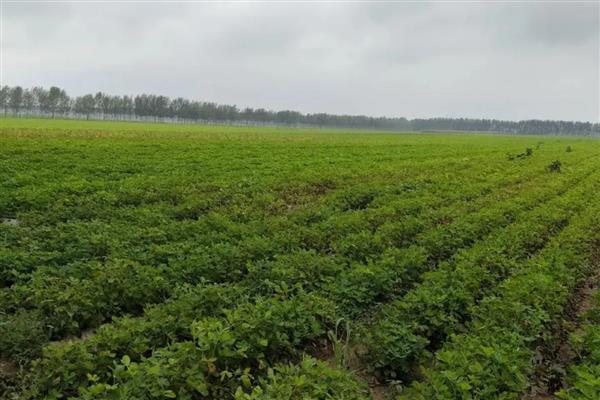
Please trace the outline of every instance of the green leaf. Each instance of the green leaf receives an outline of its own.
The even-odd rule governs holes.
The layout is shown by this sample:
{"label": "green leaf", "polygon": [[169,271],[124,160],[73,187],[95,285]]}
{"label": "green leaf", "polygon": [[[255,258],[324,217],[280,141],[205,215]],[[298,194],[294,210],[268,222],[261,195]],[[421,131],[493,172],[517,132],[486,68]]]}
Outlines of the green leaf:
{"label": "green leaf", "polygon": [[128,355],[124,355],[121,360],[121,363],[126,366],[129,366],[131,362],[130,357]]}

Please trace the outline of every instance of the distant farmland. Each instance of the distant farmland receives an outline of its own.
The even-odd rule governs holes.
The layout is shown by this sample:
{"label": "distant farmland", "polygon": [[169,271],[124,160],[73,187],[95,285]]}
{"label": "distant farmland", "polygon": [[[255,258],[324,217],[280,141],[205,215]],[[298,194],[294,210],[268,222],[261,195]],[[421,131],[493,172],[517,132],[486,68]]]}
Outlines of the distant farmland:
{"label": "distant farmland", "polygon": [[17,399],[395,399],[600,399],[600,305],[596,291],[600,273],[600,141],[588,138],[465,134],[348,132],[320,130],[19,119],[3,118],[0,127],[0,398]]}

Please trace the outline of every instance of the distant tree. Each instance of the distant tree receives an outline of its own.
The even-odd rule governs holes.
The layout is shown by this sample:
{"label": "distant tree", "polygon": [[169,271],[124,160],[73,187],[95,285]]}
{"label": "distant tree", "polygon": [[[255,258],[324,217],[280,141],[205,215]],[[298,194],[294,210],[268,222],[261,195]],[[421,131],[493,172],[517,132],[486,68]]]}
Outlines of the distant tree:
{"label": "distant tree", "polygon": [[135,97],[134,102],[134,109],[137,116],[143,117],[150,116],[154,116],[153,105],[153,100],[152,96],[146,94],[142,94]]}
{"label": "distant tree", "polygon": [[130,96],[123,96],[123,114],[128,115],[126,116],[131,117],[134,113],[134,102],[132,97]]}
{"label": "distant tree", "polygon": [[53,119],[55,117],[55,113],[57,112],[63,91],[59,88],[54,86],[47,91],[41,88],[36,88],[37,95],[40,106],[41,111],[51,113]]}
{"label": "distant tree", "polygon": [[37,100],[32,90],[28,89],[27,88],[24,92],[23,97],[23,107],[29,115],[35,111],[36,107],[36,102]]}
{"label": "distant tree", "polygon": [[280,111],[276,113],[275,117],[275,121],[278,123],[289,125],[294,125],[298,124],[302,116],[299,112],[298,112],[286,110],[284,111]]}
{"label": "distant tree", "polygon": [[216,113],[213,118],[220,121],[236,121],[239,111],[236,106],[226,105],[218,105],[216,108]]}
{"label": "distant tree", "polygon": [[261,108],[246,108],[240,111],[235,105],[219,104],[211,102],[192,101],[182,98],[170,99],[169,97],[151,94],[141,94],[134,97],[126,96],[114,96],[99,92],[94,95],[81,96],[72,101],[64,90],[54,86],[47,90],[39,86],[26,91],[18,87],[3,86],[0,90],[0,105],[6,114],[10,107],[17,113],[23,108],[29,111],[39,110],[43,113],[51,113],[53,118],[57,112],[65,114],[73,110],[79,115],[85,115],[88,120],[92,112],[101,112],[104,118],[154,117],[154,119],[174,118],[195,121],[216,121],[231,122],[240,120],[249,123],[291,125],[301,124],[323,127],[339,127],[357,129],[372,129],[414,131],[474,131],[531,134],[591,135],[600,136],[600,123],[536,120],[506,121],[485,119],[443,118],[415,119],[379,117],[371,117],[363,115],[336,115],[324,113],[305,114],[290,110],[274,111]]}
{"label": "distant tree", "polygon": [[14,87],[10,90],[9,101],[9,105],[15,114],[19,113],[23,105],[23,94],[24,92],[22,87],[18,86],[15,87]]}
{"label": "distant tree", "polygon": [[85,115],[87,120],[89,120],[91,114],[94,113],[96,105],[96,101],[93,95],[89,94],[76,98],[74,105],[74,112]]}
{"label": "distant tree", "polygon": [[152,96],[152,115],[156,118],[162,118],[170,116],[170,111],[169,107],[170,103],[170,99],[165,96]]}
{"label": "distant tree", "polygon": [[204,102],[200,104],[200,110],[199,114],[200,118],[207,121],[216,119],[217,109],[217,104],[208,102]]}
{"label": "distant tree", "polygon": [[179,119],[183,119],[187,118],[189,111],[190,104],[189,100],[179,97],[171,101],[169,106],[171,115]]}
{"label": "distant tree", "polygon": [[255,121],[260,123],[265,124],[270,120],[270,115],[269,111],[263,108],[258,108],[260,109],[255,109],[253,115]]}
{"label": "distant tree", "polygon": [[317,125],[322,128],[323,127],[327,125],[328,119],[328,115],[324,113],[313,114],[313,123]]}
{"label": "distant tree", "polygon": [[201,118],[202,107],[201,103],[197,101],[192,101],[194,102],[190,102],[189,109],[187,113],[188,114],[188,118],[190,118],[194,120],[200,120]]}
{"label": "distant tree", "polygon": [[116,116],[114,117],[119,116],[123,114],[123,101],[121,97],[119,96],[108,96],[108,110],[107,112],[111,115]]}
{"label": "distant tree", "polygon": [[107,95],[101,92],[97,92],[95,96],[96,108],[101,111],[103,115],[103,119],[106,119],[106,116],[109,115],[110,105],[111,99],[110,101],[110,96]]}
{"label": "distant tree", "polygon": [[57,112],[64,115],[70,111],[72,107],[72,103],[71,99],[65,91],[61,89],[58,98],[56,109]]}
{"label": "distant tree", "polygon": [[0,90],[0,107],[2,107],[5,115],[7,114],[7,110],[9,105],[9,101],[11,90],[9,86],[5,85]]}

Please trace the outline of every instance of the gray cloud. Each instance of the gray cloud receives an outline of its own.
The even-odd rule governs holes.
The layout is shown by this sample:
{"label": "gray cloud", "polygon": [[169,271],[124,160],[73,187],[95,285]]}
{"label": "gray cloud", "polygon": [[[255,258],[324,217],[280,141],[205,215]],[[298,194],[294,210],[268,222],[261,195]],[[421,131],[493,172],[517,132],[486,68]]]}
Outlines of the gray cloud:
{"label": "gray cloud", "polygon": [[539,118],[599,121],[600,28],[598,4],[590,3],[382,3],[367,4],[263,3],[216,4],[202,3],[9,3],[3,4],[2,71],[6,85],[61,85],[74,95],[99,90],[117,94],[149,92],[258,107],[304,111],[416,117],[445,116],[487,117],[511,119]]}
{"label": "gray cloud", "polygon": [[527,21],[525,31],[531,37],[549,46],[557,46],[573,44],[576,45],[590,41],[598,41],[599,29],[599,21],[598,4],[582,4],[578,6],[574,6],[567,4],[559,4],[552,7],[545,7],[535,11]]}

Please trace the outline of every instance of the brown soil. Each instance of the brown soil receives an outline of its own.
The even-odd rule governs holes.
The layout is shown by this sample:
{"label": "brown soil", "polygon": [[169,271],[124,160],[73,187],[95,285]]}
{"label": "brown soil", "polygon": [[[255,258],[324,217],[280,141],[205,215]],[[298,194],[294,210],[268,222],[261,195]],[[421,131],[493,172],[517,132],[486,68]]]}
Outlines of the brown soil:
{"label": "brown soil", "polygon": [[8,360],[2,359],[0,359],[0,378],[4,376],[5,377],[11,377],[16,375],[18,371],[18,369],[16,365],[12,362]]}

